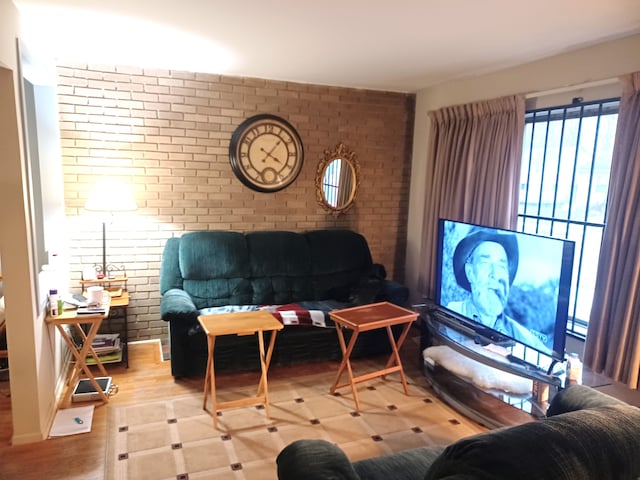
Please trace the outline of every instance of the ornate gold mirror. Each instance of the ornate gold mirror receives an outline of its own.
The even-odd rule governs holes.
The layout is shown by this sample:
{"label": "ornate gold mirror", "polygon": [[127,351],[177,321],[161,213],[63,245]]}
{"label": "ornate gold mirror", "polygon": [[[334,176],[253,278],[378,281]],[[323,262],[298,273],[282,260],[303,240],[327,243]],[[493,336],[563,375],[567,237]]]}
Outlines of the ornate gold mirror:
{"label": "ornate gold mirror", "polygon": [[336,215],[343,213],[353,206],[360,180],[358,163],[356,159],[356,154],[340,142],[333,150],[325,150],[324,155],[318,166],[316,176],[316,196],[319,203],[326,209]]}

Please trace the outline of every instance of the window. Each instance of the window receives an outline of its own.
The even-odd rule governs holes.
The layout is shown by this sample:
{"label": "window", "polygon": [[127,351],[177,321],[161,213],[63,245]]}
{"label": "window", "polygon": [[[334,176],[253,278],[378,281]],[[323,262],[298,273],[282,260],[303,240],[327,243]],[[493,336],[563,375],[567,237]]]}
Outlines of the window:
{"label": "window", "polygon": [[323,191],[327,202],[330,206],[335,207],[338,205],[338,198],[342,161],[338,158],[337,161],[333,161],[327,166],[323,180]]}
{"label": "window", "polygon": [[576,102],[571,105],[527,111],[526,115],[518,214],[518,230],[523,232],[573,240],[576,244],[567,331],[579,337],[585,337],[592,304],[600,247],[606,219],[606,210],[611,161],[619,107],[619,98],[583,103]]}

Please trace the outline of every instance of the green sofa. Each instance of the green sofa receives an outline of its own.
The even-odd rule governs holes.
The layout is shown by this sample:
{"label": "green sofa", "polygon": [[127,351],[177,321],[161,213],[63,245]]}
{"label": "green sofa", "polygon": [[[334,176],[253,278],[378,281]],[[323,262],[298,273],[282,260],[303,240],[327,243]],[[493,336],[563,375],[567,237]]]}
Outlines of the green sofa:
{"label": "green sofa", "polygon": [[585,386],[573,385],[555,395],[544,419],[512,427],[507,427],[462,439],[449,446],[424,447],[358,461],[352,463],[337,445],[321,440],[297,440],[285,447],[277,457],[278,476],[279,480],[378,480],[606,480],[635,480],[640,478],[640,409]]}
{"label": "green sofa", "polygon": [[[204,375],[207,356],[206,339],[197,320],[198,314],[254,306],[294,304],[323,312],[330,326],[327,312],[333,309],[384,300],[401,305],[407,304],[408,289],[399,283],[385,279],[384,267],[373,263],[368,244],[363,235],[347,230],[316,230],[311,232],[264,231],[243,233],[228,231],[212,231],[192,232],[168,240],[164,248],[160,270],[161,318],[169,323],[170,348],[172,375],[178,377]],[[287,326],[277,337],[272,364],[290,364],[316,360],[336,360],[342,358],[335,328],[301,325]],[[255,336],[225,336],[216,339],[215,366],[217,371],[247,370],[260,368]],[[379,330],[360,335],[353,356],[373,355],[390,351],[385,331]]]}

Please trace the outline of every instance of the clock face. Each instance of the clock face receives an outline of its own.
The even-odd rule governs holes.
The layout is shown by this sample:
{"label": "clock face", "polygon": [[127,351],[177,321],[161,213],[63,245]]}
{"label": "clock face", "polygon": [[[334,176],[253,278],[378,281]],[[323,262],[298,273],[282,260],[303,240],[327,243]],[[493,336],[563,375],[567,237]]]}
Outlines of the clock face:
{"label": "clock face", "polygon": [[238,126],[232,136],[230,147],[230,159],[233,171],[240,180],[247,186],[255,190],[263,192],[273,192],[283,189],[295,180],[301,170],[303,162],[303,146],[299,136],[294,127],[285,120],[276,116],[267,114],[262,114],[248,118]]}

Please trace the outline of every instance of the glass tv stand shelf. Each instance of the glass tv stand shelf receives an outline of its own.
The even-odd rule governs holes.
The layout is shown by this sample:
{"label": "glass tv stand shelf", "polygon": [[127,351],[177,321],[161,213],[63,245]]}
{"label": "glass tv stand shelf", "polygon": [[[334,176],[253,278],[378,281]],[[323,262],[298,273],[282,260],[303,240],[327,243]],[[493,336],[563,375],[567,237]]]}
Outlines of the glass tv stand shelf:
{"label": "glass tv stand shelf", "polygon": [[[531,381],[532,392],[513,394],[497,389],[479,387],[466,378],[441,365],[425,362],[423,372],[436,392],[452,406],[471,418],[489,427],[494,428],[522,423],[544,416],[550,399],[563,386],[563,376],[551,373],[555,364],[549,360],[548,370],[507,355],[512,347],[482,348],[482,345],[494,346],[492,340],[483,336],[444,310],[434,307],[425,311],[422,319],[423,336],[430,345],[445,345],[454,351],[472,360],[480,371],[496,369]],[[504,351],[505,355],[494,354],[496,350]]]}

